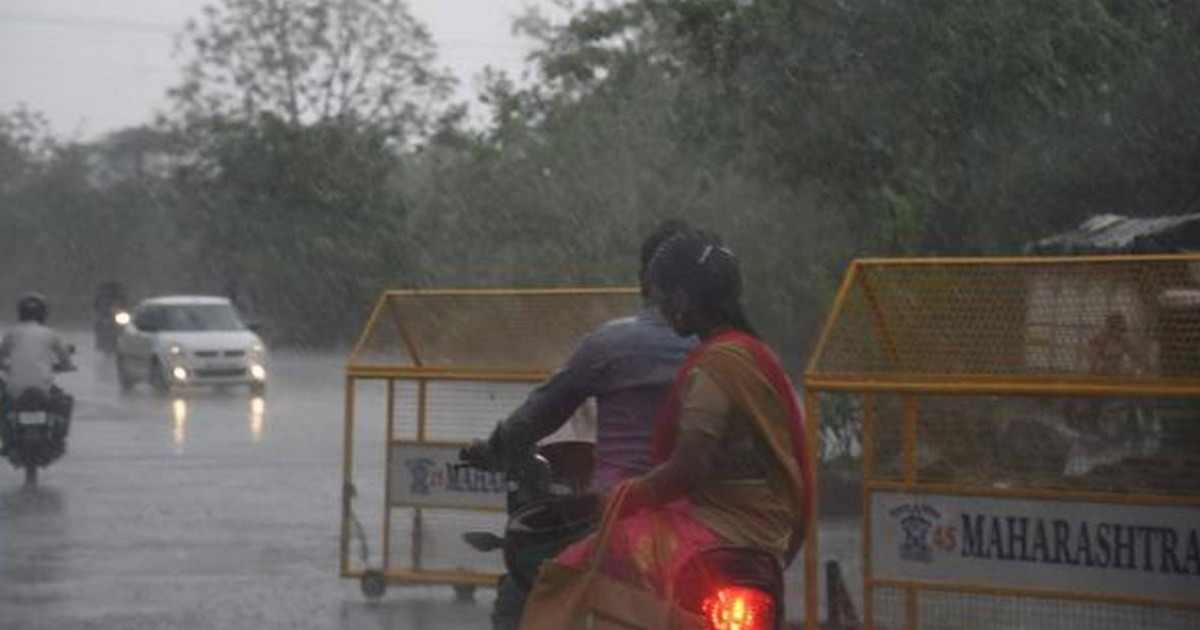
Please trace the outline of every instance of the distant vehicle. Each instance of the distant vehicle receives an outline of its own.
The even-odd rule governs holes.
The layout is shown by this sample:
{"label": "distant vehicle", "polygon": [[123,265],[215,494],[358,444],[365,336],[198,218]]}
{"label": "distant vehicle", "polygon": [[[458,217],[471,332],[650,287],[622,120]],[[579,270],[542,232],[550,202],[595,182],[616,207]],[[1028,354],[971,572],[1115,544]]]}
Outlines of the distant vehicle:
{"label": "distant vehicle", "polygon": [[129,323],[131,317],[129,312],[131,303],[124,289],[118,281],[107,281],[101,284],[93,303],[94,315],[94,331],[96,348],[106,355],[111,356],[116,352],[116,341],[121,329]]}
{"label": "distant vehicle", "polygon": [[265,392],[268,378],[266,350],[261,338],[246,325],[228,298],[207,296],[167,296],[144,300],[134,309],[130,322],[124,326],[117,340],[116,361],[119,381],[123,391],[131,390],[138,382],[147,382],[159,393],[168,394],[176,390],[201,386],[247,386],[253,394]]}
{"label": "distant vehicle", "polygon": [[122,307],[114,307],[110,310],[97,313],[94,325],[95,344],[97,349],[106,355],[113,355],[116,351],[117,338],[122,328],[130,323],[131,317],[129,311]]}

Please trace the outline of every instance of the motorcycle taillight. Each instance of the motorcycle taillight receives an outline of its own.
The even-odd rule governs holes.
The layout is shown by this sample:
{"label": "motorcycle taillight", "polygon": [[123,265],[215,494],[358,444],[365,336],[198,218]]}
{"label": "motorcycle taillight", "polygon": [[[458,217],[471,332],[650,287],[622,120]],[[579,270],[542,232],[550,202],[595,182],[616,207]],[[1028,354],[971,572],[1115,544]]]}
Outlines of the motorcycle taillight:
{"label": "motorcycle taillight", "polygon": [[739,587],[724,587],[706,597],[702,604],[702,612],[706,622],[706,630],[770,630],[774,627],[775,603],[770,595],[758,589]]}

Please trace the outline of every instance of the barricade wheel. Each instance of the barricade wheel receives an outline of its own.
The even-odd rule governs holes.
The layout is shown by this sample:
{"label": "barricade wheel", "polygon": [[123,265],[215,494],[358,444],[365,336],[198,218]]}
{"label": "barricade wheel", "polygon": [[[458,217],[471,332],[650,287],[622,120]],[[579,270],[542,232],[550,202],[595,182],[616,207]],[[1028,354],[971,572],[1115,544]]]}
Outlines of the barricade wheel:
{"label": "barricade wheel", "polygon": [[365,597],[372,601],[376,601],[383,597],[387,589],[387,580],[385,575],[382,571],[376,570],[368,570],[362,576],[360,582],[361,589]]}
{"label": "barricade wheel", "polygon": [[456,601],[462,603],[468,603],[473,602],[476,588],[474,585],[466,584],[457,584],[453,586]]}

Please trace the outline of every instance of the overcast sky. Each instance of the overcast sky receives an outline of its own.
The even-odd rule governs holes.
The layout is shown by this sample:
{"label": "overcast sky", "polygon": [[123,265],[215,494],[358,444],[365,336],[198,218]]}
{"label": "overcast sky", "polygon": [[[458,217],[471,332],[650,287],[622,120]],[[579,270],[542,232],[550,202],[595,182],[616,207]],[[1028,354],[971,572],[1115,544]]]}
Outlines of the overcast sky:
{"label": "overcast sky", "polygon": [[[0,112],[9,111],[21,103],[47,114],[56,133],[88,140],[115,129],[151,121],[155,111],[164,107],[164,91],[177,81],[178,58],[173,57],[174,37],[189,17],[195,17],[210,0],[0,0]],[[413,14],[430,29],[438,45],[442,65],[450,68],[460,79],[460,100],[472,99],[474,78],[488,64],[520,76],[530,44],[510,35],[511,20],[527,6],[552,7],[551,0],[407,0]]]}

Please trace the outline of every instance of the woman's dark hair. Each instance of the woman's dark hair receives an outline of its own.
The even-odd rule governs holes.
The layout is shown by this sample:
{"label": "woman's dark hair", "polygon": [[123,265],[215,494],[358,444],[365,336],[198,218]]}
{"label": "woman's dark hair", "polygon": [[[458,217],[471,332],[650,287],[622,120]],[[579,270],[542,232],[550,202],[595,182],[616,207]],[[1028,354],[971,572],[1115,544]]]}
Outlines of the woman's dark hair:
{"label": "woman's dark hair", "polygon": [[716,234],[701,229],[687,229],[672,236],[662,243],[651,260],[648,272],[649,282],[664,293],[679,289],[687,296],[693,308],[737,329],[757,337],[757,333],[750,323],[742,303],[743,285],[739,261],[732,251],[724,245]]}

